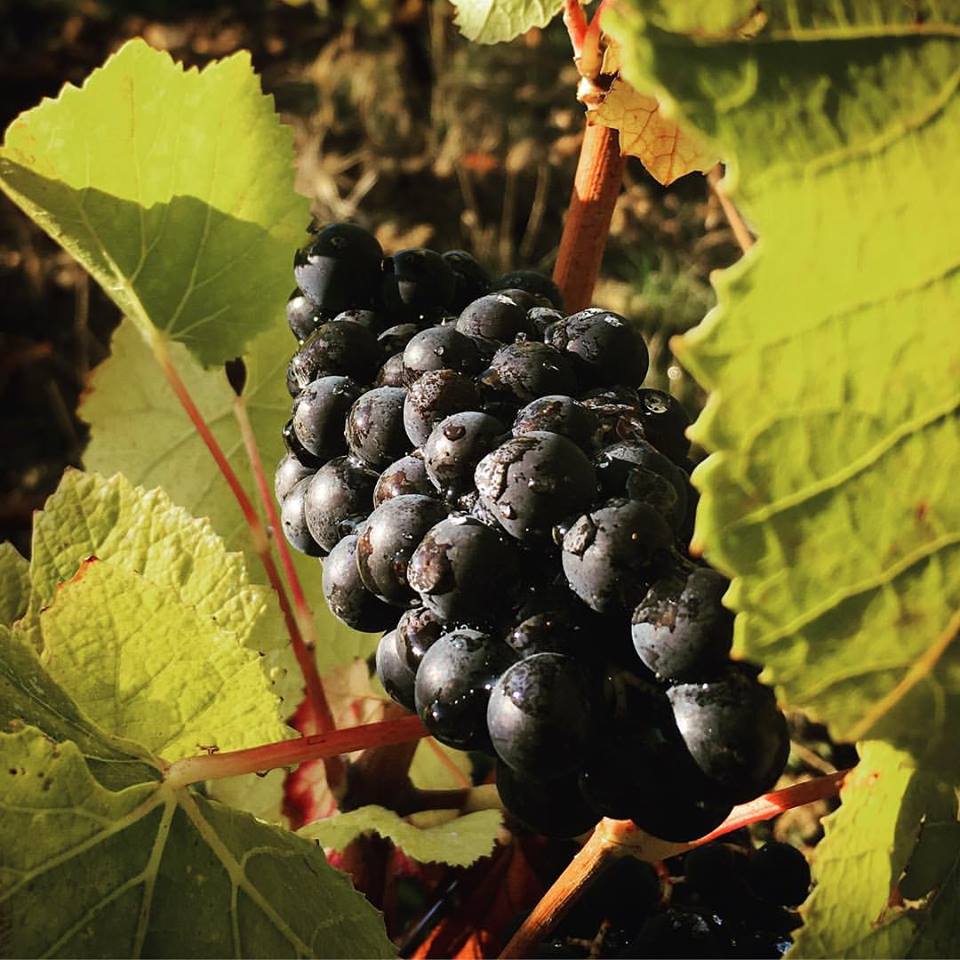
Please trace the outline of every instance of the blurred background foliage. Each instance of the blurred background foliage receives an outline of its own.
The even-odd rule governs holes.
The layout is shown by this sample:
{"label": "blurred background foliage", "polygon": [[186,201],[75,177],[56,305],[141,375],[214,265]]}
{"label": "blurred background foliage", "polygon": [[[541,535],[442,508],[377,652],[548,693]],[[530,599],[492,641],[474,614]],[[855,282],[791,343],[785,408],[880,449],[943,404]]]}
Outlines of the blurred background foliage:
{"label": "blurred background foliage", "polygon": [[[561,22],[498,46],[470,45],[456,30],[449,0],[192,0],[0,0],[0,120],[4,129],[21,111],[58,92],[64,82],[78,83],[126,39],[137,35],[192,66],[247,48],[281,114],[294,130],[300,190],[311,198],[320,220],[354,219],[375,232],[387,251],[413,246],[468,249],[494,273],[517,267],[552,268],[579,150],[584,114],[575,99],[576,75]],[[81,465],[86,434],[74,410],[91,368],[107,355],[117,312],[79,267],[0,195],[0,536],[27,551],[32,513],[55,487],[66,464]],[[697,322],[713,301],[709,273],[736,260],[739,251],[704,178],[696,173],[662,189],[634,159],[629,161],[595,302],[619,311],[641,326],[652,348],[654,384],[672,390],[694,414],[703,398],[669,356],[668,338]],[[277,323],[283,323],[283,303],[277,305]]]}

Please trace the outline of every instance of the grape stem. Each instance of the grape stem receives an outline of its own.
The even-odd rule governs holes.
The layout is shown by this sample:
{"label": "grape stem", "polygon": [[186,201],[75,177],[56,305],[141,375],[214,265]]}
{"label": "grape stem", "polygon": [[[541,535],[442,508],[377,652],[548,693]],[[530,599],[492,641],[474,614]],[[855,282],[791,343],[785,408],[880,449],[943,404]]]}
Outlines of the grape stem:
{"label": "grape stem", "polygon": [[626,159],[621,155],[618,131],[603,125],[590,123],[588,115],[570,202],[564,224],[553,278],[559,289],[566,309],[572,313],[589,307],[600,268],[615,204],[620,191]]}
{"label": "grape stem", "polygon": [[[317,673],[312,653],[304,642],[298,622],[271,552],[269,539],[261,518],[240,481],[173,362],[163,335],[157,334],[151,338],[152,352],[166,379],[210,453],[231,490],[245,519],[255,549],[278,600],[297,660],[302,670],[307,691],[315,708],[314,713],[333,730],[333,718]],[[255,476],[265,485],[262,463],[244,406],[244,422],[240,424]],[[342,762],[338,758],[326,771],[331,788],[339,787],[345,776]],[[268,495],[265,501],[269,513],[271,502]],[[302,600],[303,596],[298,579],[296,585]],[[277,535],[278,543],[283,539]]]}
{"label": "grape stem", "polygon": [[[336,724],[317,667],[314,653],[318,644],[315,623],[294,564],[288,543],[282,533],[278,513],[268,483],[245,401],[242,395],[236,395],[233,402],[233,410],[256,484],[262,507],[265,511],[293,602],[293,610],[284,591],[280,603],[293,651],[304,679],[306,695],[312,707],[311,723],[299,732],[307,734],[324,733],[335,730]],[[328,785],[335,796],[346,783],[346,768],[340,756],[324,759],[324,768]]]}
{"label": "grape stem", "polygon": [[253,773],[260,773],[281,767],[290,767],[310,760],[322,760],[352,752],[415,740],[429,734],[417,716],[409,715],[398,719],[335,730],[330,732],[270,743],[247,749],[189,757],[173,762],[165,772],[165,782],[175,790],[193,783]]}
{"label": "grape stem", "polygon": [[583,891],[613,858],[630,855],[648,862],[657,862],[707,843],[750,824],[774,817],[786,810],[838,794],[849,769],[834,774],[805,781],[788,788],[770,793],[735,808],[721,825],[706,835],[690,842],[680,843],[663,841],[646,834],[630,821],[602,820],[590,838],[529,915],[501,953],[501,958],[521,958],[530,956],[538,943],[548,936]]}

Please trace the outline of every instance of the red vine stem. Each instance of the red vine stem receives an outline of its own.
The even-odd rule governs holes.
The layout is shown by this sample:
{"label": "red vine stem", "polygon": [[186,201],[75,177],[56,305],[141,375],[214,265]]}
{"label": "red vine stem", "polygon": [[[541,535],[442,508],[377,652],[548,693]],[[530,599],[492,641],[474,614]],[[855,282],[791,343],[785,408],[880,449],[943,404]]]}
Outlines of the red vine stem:
{"label": "red vine stem", "polygon": [[281,767],[287,767],[313,760],[322,760],[361,750],[401,743],[427,736],[428,732],[417,716],[411,715],[397,719],[362,725],[294,739],[265,744],[252,748],[185,758],[174,762],[166,769],[165,782],[175,790],[192,783],[252,773],[258,773]]}
{"label": "red vine stem", "polygon": [[[303,674],[308,693],[315,707],[315,715],[319,718],[329,719],[330,729],[334,726],[332,715],[317,674],[312,654],[306,647],[298,623],[272,555],[266,530],[253,504],[172,361],[163,336],[155,335],[151,340],[152,351],[164,375],[217,465],[236,499],[249,529],[255,550],[277,596],[294,651]],[[339,761],[326,770],[331,787],[340,785],[345,774]],[[261,461],[254,440],[247,447],[252,466],[255,458],[260,467],[253,466],[255,475],[265,483]],[[252,438],[252,430],[246,417],[246,428]],[[241,422],[241,433],[245,428]]]}
{"label": "red vine stem", "polygon": [[560,290],[566,309],[574,313],[589,306],[601,264],[614,208],[621,186],[625,160],[621,153],[617,131],[603,125],[586,123],[571,199],[563,229],[553,278]]}
{"label": "red vine stem", "polygon": [[319,734],[335,729],[336,724],[318,673],[313,653],[317,643],[314,621],[293,562],[289,547],[282,532],[276,506],[268,485],[259,451],[246,406],[241,395],[234,398],[234,412],[248,456],[262,505],[267,517],[293,599],[295,619],[286,603],[284,612],[294,651],[304,677],[308,697],[311,702]]}
{"label": "red vine stem", "polygon": [[603,820],[583,847],[539,902],[501,953],[502,958],[521,958],[530,956],[537,944],[548,935],[576,900],[582,891],[613,857],[630,855],[652,862],[676,855],[755,822],[771,818],[786,810],[837,794],[849,770],[812,779],[788,788],[768,794],[734,809],[723,824],[703,837],[688,843],[669,843],[649,836],[629,821]]}

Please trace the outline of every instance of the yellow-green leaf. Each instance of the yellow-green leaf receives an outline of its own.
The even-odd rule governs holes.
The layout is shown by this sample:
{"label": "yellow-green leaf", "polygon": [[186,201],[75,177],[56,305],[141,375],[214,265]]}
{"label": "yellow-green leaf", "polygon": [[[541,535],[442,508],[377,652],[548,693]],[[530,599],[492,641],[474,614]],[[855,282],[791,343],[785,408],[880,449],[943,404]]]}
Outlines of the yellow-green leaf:
{"label": "yellow-green leaf", "polygon": [[545,27],[562,8],[562,0],[453,0],[456,11],[455,22],[468,40],[488,44],[511,40],[534,27]]}
{"label": "yellow-green leaf", "polygon": [[148,340],[160,333],[184,344],[207,366],[237,356],[255,334],[266,328],[291,287],[290,260],[307,221],[307,201],[294,193],[291,134],[278,123],[271,98],[264,95],[245,51],[199,70],[183,68],[139,39],[128,42],[78,88],[66,85],[58,97],[20,115],[8,128],[0,155],[0,188],[86,268]]}
{"label": "yellow-green leaf", "polygon": [[429,826],[419,827],[381,806],[369,805],[316,822],[300,829],[299,835],[318,841],[323,847],[343,850],[355,839],[365,833],[375,833],[390,840],[412,859],[422,862],[440,862],[455,866],[466,866],[489,854],[493,851],[502,820],[501,812],[494,810],[484,810],[458,817],[455,811],[449,811],[452,817]]}
{"label": "yellow-green leaf", "polygon": [[29,564],[9,542],[0,543],[0,624],[9,626],[26,612],[29,601],[30,586],[29,573]]}

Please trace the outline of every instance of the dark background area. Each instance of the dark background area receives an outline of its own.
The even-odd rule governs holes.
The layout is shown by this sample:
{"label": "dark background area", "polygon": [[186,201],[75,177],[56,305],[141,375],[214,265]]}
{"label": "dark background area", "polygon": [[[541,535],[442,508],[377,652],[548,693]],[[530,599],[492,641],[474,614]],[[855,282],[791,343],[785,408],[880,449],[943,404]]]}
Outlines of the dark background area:
{"label": "dark background area", "polygon": [[[197,0],[189,5],[166,0],[0,0],[0,123],[4,129],[20,112],[57,93],[65,82],[79,83],[126,39],[137,35],[189,65],[200,65],[246,47],[285,121],[295,129],[299,189],[312,199],[314,213],[323,220],[354,219],[376,232],[387,252],[404,247],[464,248],[476,254],[493,272],[516,267],[552,268],[579,148],[583,118],[575,97],[576,77],[565,32],[559,21],[504,45],[472,45],[457,33],[449,0],[313,0],[296,6],[281,0]],[[8,201],[0,198],[0,535],[28,553],[32,511],[40,507],[68,464],[81,465],[87,430],[75,413],[90,370],[108,354],[110,336],[119,319],[116,309],[78,266]],[[656,385],[672,390],[695,413],[702,397],[669,355],[668,338],[696,323],[712,302],[708,273],[735,260],[739,252],[703,177],[695,173],[663,189],[632,159],[615,215],[596,302],[618,310],[643,327],[651,347]],[[283,323],[283,304],[277,304],[277,323]]]}

